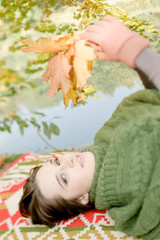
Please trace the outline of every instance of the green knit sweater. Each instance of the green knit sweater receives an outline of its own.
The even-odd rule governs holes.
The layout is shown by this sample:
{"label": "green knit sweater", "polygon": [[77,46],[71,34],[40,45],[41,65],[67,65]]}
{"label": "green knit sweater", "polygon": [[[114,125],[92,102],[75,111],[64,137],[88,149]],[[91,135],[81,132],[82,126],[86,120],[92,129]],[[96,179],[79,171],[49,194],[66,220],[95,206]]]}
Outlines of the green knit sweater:
{"label": "green knit sweater", "polygon": [[160,239],[160,93],[155,90],[143,90],[129,96],[121,102],[112,116],[97,133],[95,137],[94,145],[86,148],[82,151],[90,151],[95,155],[96,161],[95,173],[90,193],[90,201],[95,204],[96,209],[105,209],[110,208],[109,213],[111,217],[115,220],[115,229],[121,231],[133,236],[139,236],[144,239]]}

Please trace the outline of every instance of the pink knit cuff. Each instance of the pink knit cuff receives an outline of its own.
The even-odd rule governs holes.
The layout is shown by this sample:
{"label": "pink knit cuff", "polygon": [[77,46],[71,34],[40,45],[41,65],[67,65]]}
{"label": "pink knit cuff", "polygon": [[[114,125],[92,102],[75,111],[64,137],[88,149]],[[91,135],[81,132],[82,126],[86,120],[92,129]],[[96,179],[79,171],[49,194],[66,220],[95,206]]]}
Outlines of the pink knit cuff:
{"label": "pink knit cuff", "polygon": [[126,43],[124,44],[121,50],[121,54],[120,58],[122,62],[129,66],[133,68],[136,68],[135,62],[136,58],[143,49],[147,47],[150,47],[150,42],[146,39],[138,34],[134,33],[136,34],[132,35],[130,39],[127,39]]}

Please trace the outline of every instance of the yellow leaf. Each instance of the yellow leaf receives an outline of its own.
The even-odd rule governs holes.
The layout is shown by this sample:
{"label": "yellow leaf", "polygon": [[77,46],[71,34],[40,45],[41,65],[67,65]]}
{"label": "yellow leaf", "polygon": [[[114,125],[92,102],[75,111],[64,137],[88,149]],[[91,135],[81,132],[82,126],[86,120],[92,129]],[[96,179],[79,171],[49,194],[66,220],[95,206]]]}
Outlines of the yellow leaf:
{"label": "yellow leaf", "polygon": [[86,84],[87,79],[91,76],[91,75],[88,69],[88,62],[93,61],[96,57],[94,51],[94,49],[85,45],[85,40],[80,40],[75,43],[75,57],[73,62],[74,70],[76,75],[77,87],[78,88],[82,89],[83,85]]}
{"label": "yellow leaf", "polygon": [[70,88],[69,91],[68,91],[66,96],[64,95],[63,94],[64,102],[65,106],[67,107],[69,103],[69,101],[71,98],[75,106],[77,104],[78,96],[77,91],[72,88]]}
{"label": "yellow leaf", "polygon": [[60,39],[55,39],[55,37],[52,37],[48,39],[44,38],[41,38],[37,41],[38,42],[27,39],[29,40],[23,40],[21,41],[23,44],[30,45],[29,47],[22,47],[20,50],[24,52],[33,52],[50,53],[56,53],[57,51],[61,51],[67,48],[72,44],[74,43],[75,39],[69,35],[65,35],[65,36],[58,38]]}
{"label": "yellow leaf", "polygon": [[90,72],[93,68],[93,62],[92,61],[88,61],[87,64],[87,68]]}

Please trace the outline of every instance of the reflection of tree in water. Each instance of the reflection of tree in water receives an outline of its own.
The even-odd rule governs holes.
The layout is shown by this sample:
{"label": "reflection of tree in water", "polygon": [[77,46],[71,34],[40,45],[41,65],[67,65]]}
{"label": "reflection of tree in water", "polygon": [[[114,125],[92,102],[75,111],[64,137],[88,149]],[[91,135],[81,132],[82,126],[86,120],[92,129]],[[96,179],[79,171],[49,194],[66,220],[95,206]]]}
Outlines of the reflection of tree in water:
{"label": "reflection of tree in water", "polygon": [[40,109],[52,106],[56,106],[60,104],[62,100],[62,95],[61,93],[56,95],[57,96],[49,97],[48,98],[47,93],[49,85],[44,83],[42,83],[35,89],[30,89],[29,91],[25,91],[23,94],[21,93],[18,101],[23,101],[23,104],[27,105],[28,107],[31,106],[35,108],[40,108]]}
{"label": "reflection of tree in water", "polygon": [[128,86],[126,87],[131,88],[134,86],[135,82],[138,82],[138,77],[135,71],[118,62],[108,62],[98,61],[99,60],[95,61],[93,71],[92,76],[89,80],[89,81],[92,85],[96,86],[96,89],[102,93],[107,94],[113,95],[114,92],[117,87],[122,86]]}
{"label": "reflection of tree in water", "polygon": [[47,95],[48,85],[41,83],[36,89],[28,88],[24,89],[23,91],[19,91],[19,93],[11,97],[5,98],[5,101],[0,103],[0,109],[1,107],[0,116],[1,117],[7,116],[10,112],[14,111],[15,112],[19,112],[19,106],[17,105],[21,104],[25,105],[29,110],[34,111],[36,110],[34,109],[43,109],[47,107],[54,106],[56,106],[60,104],[62,100],[62,96],[61,94],[57,94],[57,95],[50,98]]}

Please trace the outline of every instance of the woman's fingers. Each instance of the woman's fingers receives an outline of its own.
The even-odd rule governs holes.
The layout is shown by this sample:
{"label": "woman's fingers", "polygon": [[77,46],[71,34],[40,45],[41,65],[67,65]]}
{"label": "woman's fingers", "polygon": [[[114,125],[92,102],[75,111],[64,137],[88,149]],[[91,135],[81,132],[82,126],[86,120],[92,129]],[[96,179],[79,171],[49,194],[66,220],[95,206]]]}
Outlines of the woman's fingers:
{"label": "woman's fingers", "polygon": [[93,48],[98,51],[103,51],[101,47],[95,43],[92,42],[87,40],[85,43],[85,45],[89,46]]}
{"label": "woman's fingers", "polygon": [[85,33],[81,33],[80,36],[81,39],[86,39],[96,44],[99,44],[101,39],[100,38],[99,34],[92,32],[83,32]]}
{"label": "woman's fingers", "polygon": [[115,16],[110,15],[106,15],[104,18],[105,21],[112,23],[116,21],[117,22],[118,21],[117,18],[113,17]]}
{"label": "woman's fingers", "polygon": [[82,39],[86,39],[96,44],[101,45],[101,44],[104,38],[105,39],[107,40],[107,35],[109,31],[110,33],[111,25],[111,24],[104,21],[99,21],[99,22],[86,28],[86,31],[85,32],[80,34],[80,38]]}

